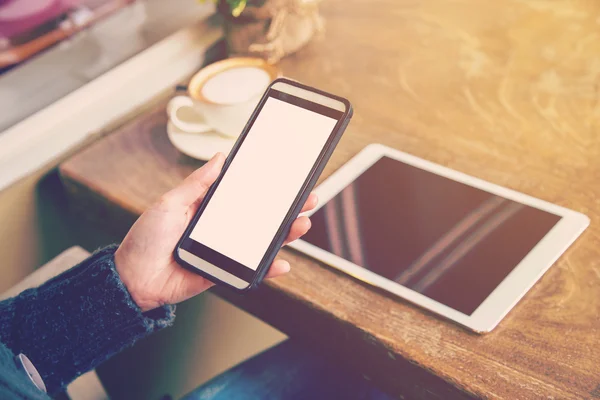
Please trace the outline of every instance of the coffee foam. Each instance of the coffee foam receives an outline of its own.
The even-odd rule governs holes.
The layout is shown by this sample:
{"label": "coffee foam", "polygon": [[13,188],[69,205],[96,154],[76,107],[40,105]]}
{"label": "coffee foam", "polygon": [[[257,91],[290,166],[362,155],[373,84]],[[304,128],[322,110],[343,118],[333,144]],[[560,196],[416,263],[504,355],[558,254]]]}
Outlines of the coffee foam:
{"label": "coffee foam", "polygon": [[213,76],[205,82],[201,89],[202,96],[211,101],[222,104],[233,104],[246,101],[258,95],[264,91],[270,82],[270,75],[264,70],[260,68],[248,66],[249,67],[239,67],[228,69]]}

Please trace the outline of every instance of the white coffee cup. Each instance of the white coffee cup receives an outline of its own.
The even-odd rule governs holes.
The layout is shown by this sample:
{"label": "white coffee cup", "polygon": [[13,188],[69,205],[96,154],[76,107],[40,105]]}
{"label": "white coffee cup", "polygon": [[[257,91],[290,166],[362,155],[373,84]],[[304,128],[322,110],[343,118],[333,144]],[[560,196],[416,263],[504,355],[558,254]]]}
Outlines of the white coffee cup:
{"label": "white coffee cup", "polygon": [[167,104],[167,113],[173,125],[180,130],[189,133],[202,133],[216,131],[224,135],[234,138],[239,135],[268,85],[279,76],[279,70],[262,59],[256,58],[237,57],[223,60],[212,64],[204,68],[193,76],[188,86],[188,96],[176,96]]}

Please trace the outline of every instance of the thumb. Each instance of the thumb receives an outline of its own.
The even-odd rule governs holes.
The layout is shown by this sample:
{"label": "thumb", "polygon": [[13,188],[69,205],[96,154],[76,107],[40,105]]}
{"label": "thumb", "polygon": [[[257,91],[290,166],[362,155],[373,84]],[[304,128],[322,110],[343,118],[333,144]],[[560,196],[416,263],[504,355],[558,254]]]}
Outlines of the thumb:
{"label": "thumb", "polygon": [[209,187],[215,182],[224,164],[225,156],[219,152],[214,155],[207,163],[200,168],[196,170],[191,174],[178,186],[169,192],[167,196],[173,201],[184,206],[189,206],[204,196]]}

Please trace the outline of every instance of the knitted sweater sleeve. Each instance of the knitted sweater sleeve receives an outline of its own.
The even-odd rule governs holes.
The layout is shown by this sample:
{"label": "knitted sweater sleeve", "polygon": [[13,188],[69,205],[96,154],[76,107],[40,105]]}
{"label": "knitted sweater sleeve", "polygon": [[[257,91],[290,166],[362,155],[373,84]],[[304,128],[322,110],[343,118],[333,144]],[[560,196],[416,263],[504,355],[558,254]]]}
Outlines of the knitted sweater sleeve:
{"label": "knitted sweater sleeve", "polygon": [[13,298],[0,302],[0,341],[16,355],[22,353],[28,357],[41,375],[49,394],[57,393],[78,376],[94,368],[116,353],[132,345],[138,340],[162,328],[173,325],[175,307],[169,305],[144,313],[136,305],[119,277],[114,264],[114,253],[117,246],[110,246],[97,252],[80,264],[36,288],[27,290]]}

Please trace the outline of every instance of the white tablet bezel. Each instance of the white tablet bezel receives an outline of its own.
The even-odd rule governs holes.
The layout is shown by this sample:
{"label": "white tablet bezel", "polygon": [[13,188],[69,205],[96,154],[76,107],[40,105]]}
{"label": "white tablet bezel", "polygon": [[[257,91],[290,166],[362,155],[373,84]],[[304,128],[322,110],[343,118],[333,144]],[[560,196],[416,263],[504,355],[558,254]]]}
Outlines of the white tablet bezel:
{"label": "white tablet bezel", "polygon": [[385,156],[508,199],[558,215],[562,218],[509,274],[471,315],[464,314],[331,253],[302,240],[291,243],[291,247],[345,272],[362,281],[390,292],[418,305],[443,316],[477,332],[482,333],[491,331],[535,283],[586,228],[590,221],[588,217],[582,214],[486,181],[471,176],[379,144],[371,144],[364,149],[323,182],[315,191],[319,198],[319,206],[305,215],[311,215],[346,187],[381,158]]}

